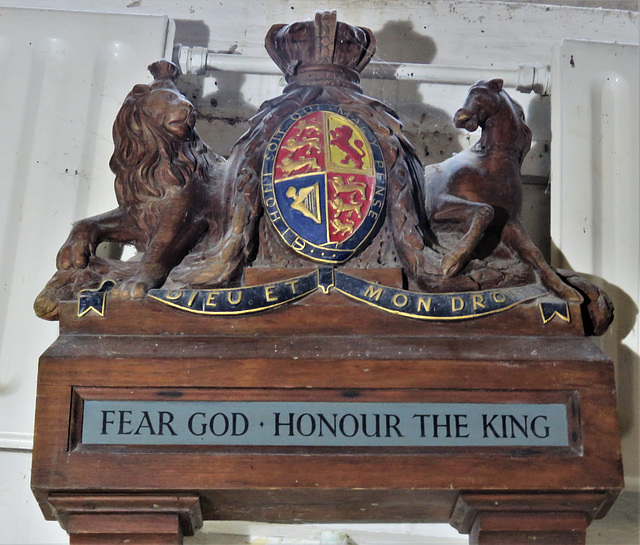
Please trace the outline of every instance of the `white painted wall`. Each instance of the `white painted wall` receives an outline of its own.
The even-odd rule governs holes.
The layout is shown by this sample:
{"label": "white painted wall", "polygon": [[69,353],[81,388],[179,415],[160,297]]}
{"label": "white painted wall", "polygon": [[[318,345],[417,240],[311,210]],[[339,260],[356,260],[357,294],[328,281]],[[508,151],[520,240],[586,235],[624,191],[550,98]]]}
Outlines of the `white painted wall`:
{"label": "white painted wall", "polygon": [[640,140],[640,49],[638,45],[566,40],[557,46],[553,61],[555,88],[552,98],[553,130],[558,137],[552,141],[552,236],[554,243],[554,261],[559,266],[576,270],[607,291],[616,308],[614,324],[597,342],[615,363],[618,382],[619,408],[627,487],[639,490],[640,461],[638,457],[640,385],[639,376],[640,333],[638,321],[638,305],[640,298],[640,162],[638,144]]}
{"label": "white painted wall", "polygon": [[[53,270],[55,251],[66,236],[72,220],[113,207],[112,180],[107,164],[110,147],[110,125],[118,105],[134,81],[103,78],[103,84],[115,87],[103,102],[78,104],[65,101],[64,95],[49,97],[47,109],[29,113],[59,118],[57,129],[41,151],[46,164],[28,162],[41,160],[23,143],[36,118],[16,119],[13,103],[39,100],[29,80],[27,67],[14,65],[0,34],[0,62],[4,68],[0,96],[0,117],[10,120],[2,128],[14,127],[20,142],[20,156],[5,158],[2,164],[18,165],[1,179],[3,194],[12,196],[1,203],[2,217],[16,222],[2,241],[0,326],[2,337],[0,368],[0,544],[60,544],[68,542],[55,523],[44,523],[28,488],[36,358],[57,333],[55,327],[32,317],[29,305]],[[165,14],[176,21],[177,42],[245,55],[266,57],[262,40],[271,24],[311,18],[317,8],[337,9],[340,20],[372,28],[378,40],[378,60],[493,67],[496,75],[521,63],[551,64],[551,46],[565,38],[638,43],[638,14],[633,12],[510,3],[473,1],[367,0],[328,0],[321,4],[310,0],[217,1],[141,0],[0,0],[0,6],[39,7],[146,15]],[[469,140],[453,128],[450,118],[465,97],[466,88],[408,83],[368,81],[364,90],[397,108],[410,136],[426,163],[437,162],[469,144]],[[181,86],[203,116],[198,125],[199,133],[220,153],[225,154],[244,129],[243,121],[254,112],[262,101],[281,93],[279,78],[218,74],[208,78],[183,78]],[[525,210],[528,224],[540,246],[549,251],[547,180],[549,175],[550,98],[511,93],[524,106],[534,134],[534,146],[526,165]],[[245,541],[242,536],[262,536],[260,543],[318,543],[323,527],[208,523],[198,537],[186,539],[187,543],[233,544]],[[466,539],[447,527],[430,525],[350,525],[343,528],[355,543],[466,543]],[[66,172],[65,156],[73,146],[66,131],[92,116],[92,128],[84,137],[102,150],[79,176]],[[626,428],[625,453],[631,484],[637,483],[637,448],[629,438],[637,438],[637,414],[621,414],[623,421],[632,423]],[[590,530],[594,544],[624,544],[620,534],[608,541],[607,519]],[[140,77],[135,81],[145,81],[144,67],[156,57],[151,43],[131,52],[139,63]],[[80,85],[87,85],[92,68],[82,49],[72,75]],[[34,222],[45,235],[17,241],[13,236],[21,222]],[[610,518],[617,524],[634,516],[628,502]],[[23,187],[24,174],[39,174],[42,186]],[[60,36],[78,31],[68,24],[59,24]],[[621,410],[632,411],[633,404],[622,399]],[[637,384],[638,358],[631,359]],[[59,195],[68,196],[67,206]]]}

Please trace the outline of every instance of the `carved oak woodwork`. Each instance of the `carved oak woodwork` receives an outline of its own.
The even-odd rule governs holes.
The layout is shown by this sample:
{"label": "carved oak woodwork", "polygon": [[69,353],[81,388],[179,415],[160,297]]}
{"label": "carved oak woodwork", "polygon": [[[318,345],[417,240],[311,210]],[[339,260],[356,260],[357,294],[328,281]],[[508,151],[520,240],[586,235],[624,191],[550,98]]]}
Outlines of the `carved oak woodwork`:
{"label": "carved oak woodwork", "polygon": [[[499,79],[476,83],[453,120],[459,128],[483,130],[478,144],[441,163],[423,168],[393,108],[361,93],[359,75],[376,51],[372,31],[337,21],[336,12],[318,12],[313,20],[273,26],[266,36],[266,49],[288,81],[282,95],[263,104],[225,162],[195,132],[195,109],[176,88],[177,66],[165,60],[150,65],[154,83],[134,86],[117,116],[113,131],[115,150],[111,160],[119,208],[75,223],[57,256],[57,271],[34,302],[42,318],[60,320],[60,336],[40,360],[32,486],[46,518],[58,518],[75,545],[94,543],[180,543],[206,520],[450,522],[476,544],[583,543],[588,522],[605,514],[623,486],[612,364],[584,335],[603,334],[614,315],[607,294],[572,272],[551,270],[519,221],[522,202],[520,167],[532,141],[521,107],[506,94]],[[141,255],[127,262],[96,257],[96,246],[104,240],[134,244]]]}

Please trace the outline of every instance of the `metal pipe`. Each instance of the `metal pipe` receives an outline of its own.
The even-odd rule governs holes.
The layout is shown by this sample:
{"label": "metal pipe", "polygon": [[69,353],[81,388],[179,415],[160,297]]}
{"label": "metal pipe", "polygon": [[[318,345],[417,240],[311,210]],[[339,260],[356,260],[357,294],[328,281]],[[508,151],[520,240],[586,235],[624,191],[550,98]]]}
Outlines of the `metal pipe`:
{"label": "metal pipe", "polygon": [[[393,80],[406,80],[421,83],[460,85],[471,85],[481,79],[485,80],[499,77],[504,80],[505,87],[512,88],[524,93],[534,92],[543,95],[551,94],[550,66],[521,65],[507,69],[439,65],[412,63],[399,63],[372,61],[362,74],[362,78]],[[267,57],[251,57],[240,55],[214,53],[202,47],[193,46],[184,46],[179,44],[174,47],[174,60],[185,74],[202,74],[208,71],[247,73],[252,74],[282,76],[280,69]]]}

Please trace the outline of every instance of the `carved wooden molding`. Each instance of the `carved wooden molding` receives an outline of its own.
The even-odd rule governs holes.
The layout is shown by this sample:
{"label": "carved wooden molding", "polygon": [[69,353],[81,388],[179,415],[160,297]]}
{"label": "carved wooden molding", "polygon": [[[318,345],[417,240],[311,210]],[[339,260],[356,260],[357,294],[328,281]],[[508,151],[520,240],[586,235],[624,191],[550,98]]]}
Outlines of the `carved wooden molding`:
{"label": "carved wooden molding", "polygon": [[192,536],[202,526],[203,520],[198,496],[188,494],[176,496],[166,495],[73,495],[52,493],[48,498],[56,517],[64,529],[69,533],[72,544],[96,543],[95,539],[101,539],[100,543],[120,543],[123,535],[127,535],[128,543],[153,543],[157,545],[182,543],[182,535]]}
{"label": "carved wooden molding", "polygon": [[586,528],[592,520],[606,511],[612,502],[611,495],[604,491],[579,493],[488,493],[464,492],[459,495],[449,523],[462,533],[470,534],[470,545],[506,544],[515,545],[522,543],[556,543],[566,545],[585,544]]}

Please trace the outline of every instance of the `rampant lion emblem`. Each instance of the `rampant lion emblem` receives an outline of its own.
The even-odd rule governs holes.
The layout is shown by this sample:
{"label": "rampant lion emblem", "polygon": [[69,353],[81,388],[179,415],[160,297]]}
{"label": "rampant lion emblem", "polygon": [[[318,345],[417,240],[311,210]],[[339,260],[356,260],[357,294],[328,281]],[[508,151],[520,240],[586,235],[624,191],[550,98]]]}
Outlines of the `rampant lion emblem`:
{"label": "rampant lion emblem", "polygon": [[341,163],[347,165],[351,162],[353,162],[355,169],[363,169],[363,159],[366,155],[366,151],[364,151],[364,143],[358,139],[354,140],[353,146],[350,142],[353,136],[353,129],[347,125],[341,125],[330,131],[331,136],[330,145],[334,145],[340,149],[346,155],[341,161]]}

